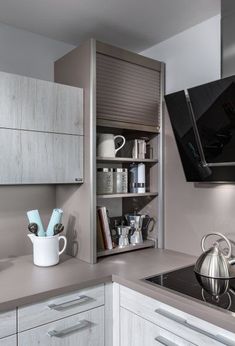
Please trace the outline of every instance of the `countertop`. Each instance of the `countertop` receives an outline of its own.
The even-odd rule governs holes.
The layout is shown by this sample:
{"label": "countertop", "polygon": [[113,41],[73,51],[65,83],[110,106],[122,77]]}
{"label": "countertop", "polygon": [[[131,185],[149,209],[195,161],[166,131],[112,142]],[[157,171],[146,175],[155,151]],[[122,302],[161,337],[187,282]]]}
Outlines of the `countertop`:
{"label": "countertop", "polygon": [[32,256],[25,256],[0,260],[0,311],[6,311],[27,304],[31,304],[54,296],[101,283],[114,281],[167,304],[235,333],[235,314],[230,312],[214,308],[200,302],[152,285],[142,280],[143,278],[190,265],[195,264],[195,257],[188,255],[168,250],[154,249],[153,248],[107,257],[102,259],[96,264],[92,265],[70,257],[63,257],[59,265],[48,268],[43,268],[37,267],[32,264]]}

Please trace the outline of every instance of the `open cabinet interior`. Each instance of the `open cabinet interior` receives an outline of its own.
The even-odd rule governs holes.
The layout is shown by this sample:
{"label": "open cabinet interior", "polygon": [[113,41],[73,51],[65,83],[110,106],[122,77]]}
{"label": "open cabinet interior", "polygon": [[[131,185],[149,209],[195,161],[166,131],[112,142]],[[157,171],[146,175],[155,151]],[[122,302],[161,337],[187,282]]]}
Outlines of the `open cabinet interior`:
{"label": "open cabinet interior", "polygon": [[[101,257],[121,252],[131,251],[146,247],[164,247],[164,220],[163,213],[164,209],[163,178],[163,127],[162,104],[164,88],[164,64],[131,52],[91,39],[55,62],[55,81],[61,83],[84,88],[84,182],[79,186],[68,187],[59,185],[56,189],[56,196],[57,206],[63,208],[66,222],[65,227],[71,236],[70,249],[76,248],[76,257],[90,263],[95,263]],[[144,241],[135,245],[120,247],[112,245],[109,249],[105,248],[97,248],[97,207],[104,207],[108,210],[110,221],[108,227],[112,230],[116,219],[116,225],[121,222],[125,214],[147,214],[151,220],[148,234],[144,236]],[[121,193],[113,192],[100,192],[97,180],[97,169],[103,168],[112,169],[122,168],[129,170],[133,164],[145,164],[145,190],[137,192],[128,189]],[[122,149],[118,151],[116,155],[103,155],[97,154],[98,139],[100,134],[121,135],[125,137],[126,142]],[[146,153],[145,158],[132,159],[133,139],[144,139],[146,146]]]}

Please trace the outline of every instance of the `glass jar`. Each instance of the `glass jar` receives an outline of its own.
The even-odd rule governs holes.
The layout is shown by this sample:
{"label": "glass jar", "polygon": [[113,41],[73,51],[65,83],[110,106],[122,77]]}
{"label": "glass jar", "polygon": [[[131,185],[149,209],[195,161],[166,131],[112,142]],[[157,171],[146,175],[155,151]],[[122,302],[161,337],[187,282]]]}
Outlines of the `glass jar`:
{"label": "glass jar", "polygon": [[128,169],[124,168],[117,168],[113,169],[113,192],[116,193],[127,193],[128,191]]}
{"label": "glass jar", "polygon": [[112,194],[113,192],[113,168],[98,168],[97,171],[97,194]]}

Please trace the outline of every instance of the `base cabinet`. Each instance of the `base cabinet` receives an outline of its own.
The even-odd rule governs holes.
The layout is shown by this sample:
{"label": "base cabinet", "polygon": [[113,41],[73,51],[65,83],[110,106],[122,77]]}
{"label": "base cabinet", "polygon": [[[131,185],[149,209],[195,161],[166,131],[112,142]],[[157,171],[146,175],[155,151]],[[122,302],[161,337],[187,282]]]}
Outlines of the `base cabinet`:
{"label": "base cabinet", "polygon": [[82,346],[104,346],[104,307],[100,307],[78,314],[35,328],[19,333],[18,338],[18,346]]}
{"label": "base cabinet", "polygon": [[0,340],[0,346],[17,346],[17,336],[15,335],[13,335],[8,337],[2,338]]}
{"label": "base cabinet", "polygon": [[125,309],[121,307],[120,316],[120,336],[121,334],[120,342],[120,346],[155,346],[159,345],[176,346],[191,346],[195,344],[178,336],[148,321]]}

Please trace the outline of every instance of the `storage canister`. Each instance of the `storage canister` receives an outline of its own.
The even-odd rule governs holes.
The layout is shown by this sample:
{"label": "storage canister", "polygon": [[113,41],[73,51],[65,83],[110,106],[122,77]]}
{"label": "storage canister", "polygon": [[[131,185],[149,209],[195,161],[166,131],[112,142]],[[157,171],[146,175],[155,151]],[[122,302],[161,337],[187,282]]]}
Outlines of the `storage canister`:
{"label": "storage canister", "polygon": [[113,169],[113,192],[116,193],[127,193],[128,191],[128,169],[120,168],[117,168]]}
{"label": "storage canister", "polygon": [[113,168],[98,168],[97,171],[97,194],[112,194],[113,192]]}

